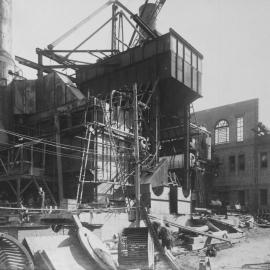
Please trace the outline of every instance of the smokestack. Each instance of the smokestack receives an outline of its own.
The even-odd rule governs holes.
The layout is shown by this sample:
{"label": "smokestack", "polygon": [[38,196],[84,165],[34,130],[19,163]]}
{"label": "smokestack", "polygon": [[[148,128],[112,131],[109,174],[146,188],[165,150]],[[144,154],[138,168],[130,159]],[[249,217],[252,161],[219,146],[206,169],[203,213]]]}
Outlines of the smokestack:
{"label": "smokestack", "polygon": [[[11,83],[12,77],[8,73],[9,69],[10,70],[14,71],[15,64],[12,58],[12,0],[0,0],[0,129],[4,129],[4,125],[6,128],[11,119],[9,119],[11,107],[10,104],[11,97],[7,87]],[[8,138],[6,134],[0,132],[0,144],[5,144],[8,142]]]}
{"label": "smokestack", "polygon": [[[0,77],[1,81],[6,80],[7,80],[7,84],[9,84],[12,78],[8,73],[8,70],[14,70],[14,62],[12,58],[12,4],[11,0],[0,0]],[[1,86],[3,83],[2,81]]]}
{"label": "smokestack", "polygon": [[154,3],[145,3],[147,4],[143,4],[139,9],[139,14],[141,18],[148,26],[151,30],[156,30],[156,26],[157,12],[156,14],[157,5]]}

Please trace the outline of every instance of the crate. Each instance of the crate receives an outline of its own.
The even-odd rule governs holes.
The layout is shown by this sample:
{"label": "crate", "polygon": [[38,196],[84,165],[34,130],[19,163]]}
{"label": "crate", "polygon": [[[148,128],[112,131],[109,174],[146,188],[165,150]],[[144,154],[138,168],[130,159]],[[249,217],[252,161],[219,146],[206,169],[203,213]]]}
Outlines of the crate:
{"label": "crate", "polygon": [[120,236],[119,240],[118,253],[118,260],[120,269],[154,269],[154,245],[148,229],[147,227],[142,227],[140,228],[125,228]]}

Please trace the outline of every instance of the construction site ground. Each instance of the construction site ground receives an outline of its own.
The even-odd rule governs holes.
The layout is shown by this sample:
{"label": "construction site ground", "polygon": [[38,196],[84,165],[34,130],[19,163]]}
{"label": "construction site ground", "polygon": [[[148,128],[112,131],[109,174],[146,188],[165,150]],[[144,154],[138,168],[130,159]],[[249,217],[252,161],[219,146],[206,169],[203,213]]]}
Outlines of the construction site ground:
{"label": "construction site ground", "polygon": [[[240,242],[233,245],[233,247],[225,249],[218,251],[216,257],[211,257],[210,260],[211,270],[228,269],[249,269],[242,265],[249,264],[257,264],[270,263],[270,228],[262,228],[256,227],[245,231],[246,235]],[[179,263],[184,269],[189,270],[198,270],[199,266],[200,256],[198,256],[198,253],[188,253],[185,255],[181,255],[177,258]],[[268,268],[263,267],[263,265],[258,265],[258,267],[251,269],[270,269],[270,265]]]}

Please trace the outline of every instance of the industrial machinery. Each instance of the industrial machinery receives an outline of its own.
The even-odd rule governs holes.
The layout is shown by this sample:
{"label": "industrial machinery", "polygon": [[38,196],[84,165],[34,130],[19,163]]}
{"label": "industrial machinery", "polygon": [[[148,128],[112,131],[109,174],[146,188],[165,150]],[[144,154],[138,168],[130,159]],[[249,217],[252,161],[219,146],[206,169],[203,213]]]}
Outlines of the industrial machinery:
{"label": "industrial machinery", "polygon": [[[138,206],[142,203],[150,206],[151,196],[159,196],[165,188],[170,198],[165,202],[171,212],[182,212],[180,200],[186,204],[185,211],[190,211],[191,170],[194,165],[190,159],[195,157],[191,149],[191,138],[200,134],[209,134],[195,125],[190,125],[190,104],[201,96],[202,54],[171,28],[167,34],[160,34],[155,28],[157,16],[166,0],[161,0],[151,3],[147,0],[140,8],[139,15],[135,14],[119,1],[110,0],[53,42],[44,49],[37,48],[38,63],[16,56],[16,61],[38,71],[38,78],[34,80],[15,79],[8,88],[13,93],[12,102],[14,122],[9,130],[0,126],[1,135],[10,136],[10,145],[1,152],[2,173],[0,179],[1,183],[7,183],[8,189],[16,195],[17,202],[25,194],[41,186],[52,204],[67,198],[76,198],[78,204],[111,204]],[[60,43],[110,5],[112,9],[112,16],[74,48],[56,49]],[[111,23],[111,40],[110,49],[102,46],[98,49],[81,48],[109,23]],[[46,64],[46,59],[50,60],[52,64]],[[181,161],[173,163],[175,158]]]}

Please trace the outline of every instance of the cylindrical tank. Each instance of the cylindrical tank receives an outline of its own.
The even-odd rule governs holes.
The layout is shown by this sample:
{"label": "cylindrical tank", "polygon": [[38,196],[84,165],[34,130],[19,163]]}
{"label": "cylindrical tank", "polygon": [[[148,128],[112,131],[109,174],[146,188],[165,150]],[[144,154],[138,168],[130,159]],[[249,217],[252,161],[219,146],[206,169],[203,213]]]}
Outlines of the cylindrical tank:
{"label": "cylindrical tank", "polygon": [[[146,3],[148,4],[143,4],[139,9],[139,14],[141,18],[148,26],[151,30],[156,30],[156,18],[157,20],[156,11],[155,13],[157,6],[155,3]],[[141,29],[142,33],[144,32]]]}
{"label": "cylindrical tank", "polygon": [[[8,70],[14,71],[15,64],[12,58],[12,0],[0,0],[0,129],[6,128],[11,119],[8,119],[10,115],[10,111],[12,108],[10,104],[11,97],[8,88],[8,86],[13,78],[8,74]],[[4,132],[0,132],[0,144],[7,144],[7,136]]]}

